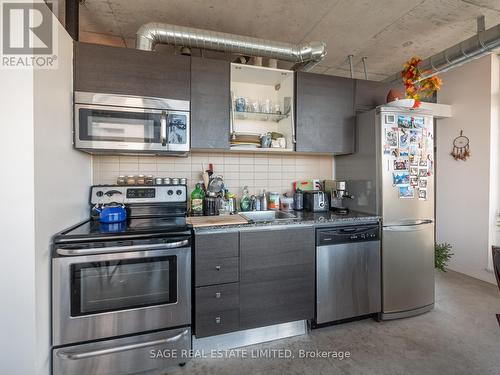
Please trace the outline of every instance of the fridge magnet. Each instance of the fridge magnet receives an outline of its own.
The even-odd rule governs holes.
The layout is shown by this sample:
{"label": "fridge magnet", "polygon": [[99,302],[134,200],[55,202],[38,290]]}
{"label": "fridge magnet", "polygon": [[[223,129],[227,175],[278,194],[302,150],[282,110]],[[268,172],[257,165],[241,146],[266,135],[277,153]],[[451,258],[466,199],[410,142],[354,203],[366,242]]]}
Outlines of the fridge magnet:
{"label": "fridge magnet", "polygon": [[413,144],[412,143],[409,147],[409,155],[413,155],[414,156],[419,154],[419,150],[417,145]]}
{"label": "fridge magnet", "polygon": [[393,151],[391,152],[392,156],[398,158],[400,155],[400,150],[396,148],[391,150]]}
{"label": "fridge magnet", "polygon": [[408,147],[409,143],[409,133],[403,129],[401,129],[399,135],[399,146],[400,148],[404,148]]}
{"label": "fridge magnet", "polygon": [[399,115],[398,118],[398,127],[403,128],[411,128],[412,126],[412,120],[411,116],[407,116]]}
{"label": "fridge magnet", "polygon": [[419,190],[420,189],[427,189],[427,179],[425,178],[419,178],[418,183]]}
{"label": "fridge magnet", "polygon": [[409,140],[410,144],[419,144],[421,141],[422,137],[422,133],[420,129],[414,129],[410,130],[410,138]]}
{"label": "fridge magnet", "polygon": [[412,120],[412,124],[414,128],[418,129],[422,129],[425,128],[425,121],[423,117],[414,117]]}
{"label": "fridge magnet", "polygon": [[399,156],[402,157],[407,157],[409,156],[409,152],[408,148],[404,148],[406,149],[399,149]]}
{"label": "fridge magnet", "polygon": [[390,129],[386,129],[385,138],[385,144],[391,147],[398,147],[398,128],[388,128]]}
{"label": "fridge magnet", "polygon": [[426,159],[422,159],[420,160],[418,165],[421,167],[427,167],[428,165],[427,161]]}
{"label": "fridge magnet", "polygon": [[419,189],[418,192],[418,199],[421,200],[427,200],[427,190]]}
{"label": "fridge magnet", "polygon": [[426,168],[420,168],[419,171],[418,176],[419,178],[426,177],[428,176],[428,172]]}
{"label": "fridge magnet", "polygon": [[409,185],[410,179],[409,173],[406,171],[400,171],[398,172],[393,172],[393,185],[399,186],[400,185]]}
{"label": "fridge magnet", "polygon": [[407,171],[408,169],[408,160],[403,160],[399,159],[401,160],[394,160],[393,162],[394,170],[397,171]]}
{"label": "fridge magnet", "polygon": [[417,166],[418,168],[418,159],[417,155],[409,155],[409,158],[410,166]]}
{"label": "fridge magnet", "polygon": [[470,143],[469,138],[463,135],[463,131],[462,129],[459,136],[454,139],[453,144],[453,151],[451,152],[451,156],[456,160],[460,160],[465,161],[470,157],[469,144]]}
{"label": "fridge magnet", "polygon": [[384,149],[383,151],[384,155],[391,155],[391,151],[392,151],[390,146],[386,145],[384,145]]}
{"label": "fridge magnet", "polygon": [[414,198],[414,189],[412,186],[406,185],[408,186],[400,186],[399,189],[399,198],[404,199],[410,199]]}
{"label": "fridge magnet", "polygon": [[410,176],[416,176],[414,177],[418,176],[418,167],[414,166],[410,166],[409,172]]}
{"label": "fridge magnet", "polygon": [[416,176],[410,176],[410,185],[414,187],[418,186],[418,177]]}

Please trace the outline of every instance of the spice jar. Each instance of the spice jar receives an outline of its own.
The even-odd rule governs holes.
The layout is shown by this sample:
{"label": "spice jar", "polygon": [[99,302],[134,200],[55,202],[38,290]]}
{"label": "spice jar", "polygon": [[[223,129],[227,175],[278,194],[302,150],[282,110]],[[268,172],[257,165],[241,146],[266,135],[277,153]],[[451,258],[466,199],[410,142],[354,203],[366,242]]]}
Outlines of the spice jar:
{"label": "spice jar", "polygon": [[126,184],[129,185],[134,185],[136,184],[136,180],[135,176],[131,175],[127,176],[126,180]]}
{"label": "spice jar", "polygon": [[127,181],[125,176],[119,176],[117,179],[117,184],[120,185],[124,185],[128,182]]}
{"label": "spice jar", "polygon": [[145,176],[143,175],[139,175],[136,179],[136,184],[139,185],[144,185],[145,183]]}
{"label": "spice jar", "polygon": [[156,179],[155,177],[155,184],[157,185],[161,185],[163,184],[163,180],[165,180],[161,177],[157,177]]}
{"label": "spice jar", "polygon": [[145,179],[145,184],[148,185],[153,185],[154,183],[154,176],[152,175],[147,175]]}

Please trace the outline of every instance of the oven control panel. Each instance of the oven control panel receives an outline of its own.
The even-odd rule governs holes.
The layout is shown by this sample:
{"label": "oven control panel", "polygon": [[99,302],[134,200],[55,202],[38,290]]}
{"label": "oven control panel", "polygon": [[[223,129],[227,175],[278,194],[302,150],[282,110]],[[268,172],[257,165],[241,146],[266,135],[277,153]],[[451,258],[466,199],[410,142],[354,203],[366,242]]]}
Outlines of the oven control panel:
{"label": "oven control panel", "polygon": [[90,188],[90,202],[92,205],[97,204],[107,204],[113,202],[129,204],[136,203],[182,203],[187,202],[187,185],[171,185],[149,186],[133,186],[111,185],[97,185]]}

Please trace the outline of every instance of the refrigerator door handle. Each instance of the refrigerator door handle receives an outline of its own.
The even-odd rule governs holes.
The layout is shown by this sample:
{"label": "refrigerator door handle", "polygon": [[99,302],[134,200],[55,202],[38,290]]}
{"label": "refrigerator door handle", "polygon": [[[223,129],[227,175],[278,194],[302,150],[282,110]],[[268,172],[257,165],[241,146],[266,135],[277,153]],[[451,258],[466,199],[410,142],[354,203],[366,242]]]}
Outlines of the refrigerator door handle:
{"label": "refrigerator door handle", "polygon": [[430,219],[419,219],[415,220],[411,220],[399,222],[392,223],[388,223],[383,225],[384,228],[389,227],[405,227],[412,226],[425,225],[432,224],[434,221]]}
{"label": "refrigerator door handle", "polygon": [[413,224],[400,224],[383,226],[383,231],[402,232],[415,231],[424,230],[427,225],[429,225],[433,224],[433,220],[421,220],[420,222]]}

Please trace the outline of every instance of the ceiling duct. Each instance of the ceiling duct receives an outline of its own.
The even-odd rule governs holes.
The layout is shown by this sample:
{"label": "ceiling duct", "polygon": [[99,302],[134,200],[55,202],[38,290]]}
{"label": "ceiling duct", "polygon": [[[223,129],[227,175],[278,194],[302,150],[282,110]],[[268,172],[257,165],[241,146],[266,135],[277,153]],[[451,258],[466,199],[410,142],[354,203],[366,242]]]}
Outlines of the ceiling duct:
{"label": "ceiling duct", "polygon": [[147,23],[140,27],[136,34],[136,48],[143,50],[154,50],[156,44],[168,44],[178,46],[225,52],[247,56],[265,57],[294,63],[292,69],[305,71],[309,70],[323,59],[326,55],[326,44],[322,42],[314,42],[294,44],[272,41],[250,37],[193,28],[160,23]]}
{"label": "ceiling duct", "polygon": [[[422,71],[430,71],[422,76],[423,79],[445,72],[451,69],[462,65],[470,61],[484,56],[491,53],[496,49],[500,47],[500,24],[486,30],[479,32],[475,35],[422,61],[419,67]],[[390,83],[401,81],[401,73],[397,73],[383,80]]]}

